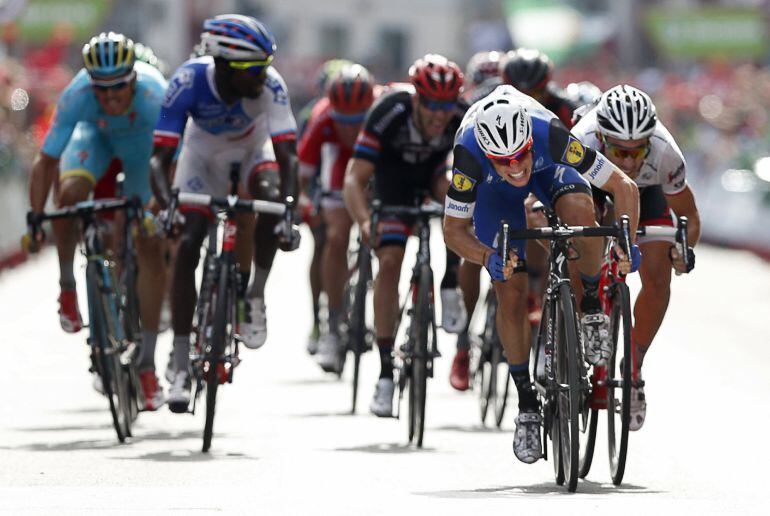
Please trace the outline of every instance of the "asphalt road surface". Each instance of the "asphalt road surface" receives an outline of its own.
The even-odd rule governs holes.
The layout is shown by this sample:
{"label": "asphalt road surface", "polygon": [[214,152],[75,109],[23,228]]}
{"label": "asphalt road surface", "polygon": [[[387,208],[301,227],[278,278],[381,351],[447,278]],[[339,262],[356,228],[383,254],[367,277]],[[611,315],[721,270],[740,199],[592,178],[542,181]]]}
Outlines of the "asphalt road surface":
{"label": "asphalt road surface", "polygon": [[[304,351],[311,318],[306,275],[310,246],[307,237],[298,253],[279,255],[267,289],[269,340],[261,351],[244,350],[234,383],[220,390],[213,448],[209,455],[200,452],[203,415],[176,415],[165,409],[140,415],[132,442],[120,445],[115,438],[105,400],[91,389],[84,333],[66,336],[59,328],[56,307],[58,270],[52,249],[18,268],[0,275],[0,343],[4,360],[0,380],[0,514],[351,514],[513,514],[585,514],[599,510],[620,513],[760,513],[770,500],[766,486],[770,454],[767,436],[770,429],[770,265],[749,254],[705,247],[698,250],[698,267],[691,276],[674,278],[670,311],[644,366],[649,415],[642,431],[632,434],[624,484],[617,488],[610,483],[603,432],[599,437],[593,469],[574,496],[554,484],[552,465],[544,460],[529,466],[516,461],[511,450],[514,412],[508,411],[502,430],[481,426],[474,392],[454,393],[447,380],[455,338],[441,332],[437,375],[429,384],[425,447],[420,450],[407,444],[406,419],[377,419],[366,411],[378,370],[376,353],[364,355],[361,399],[357,416],[348,415],[350,391],[347,375],[340,381],[323,373]],[[172,336],[167,331],[160,339],[157,355],[161,377]],[[443,259],[435,259],[439,278]]]}

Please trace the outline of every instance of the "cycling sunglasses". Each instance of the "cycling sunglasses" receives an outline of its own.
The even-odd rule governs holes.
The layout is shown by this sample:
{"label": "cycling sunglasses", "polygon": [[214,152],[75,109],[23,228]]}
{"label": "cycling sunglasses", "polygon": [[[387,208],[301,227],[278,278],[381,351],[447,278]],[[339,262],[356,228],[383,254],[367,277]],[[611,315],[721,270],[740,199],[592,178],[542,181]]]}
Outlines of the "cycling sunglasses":
{"label": "cycling sunglasses", "polygon": [[125,76],[109,79],[103,79],[91,78],[92,87],[100,91],[115,91],[123,89],[133,81],[135,77],[135,71]]}
{"label": "cycling sunglasses", "polygon": [[261,75],[266,67],[270,65],[273,60],[273,56],[272,55],[262,60],[248,61],[229,61],[228,63],[231,68],[238,70],[244,70],[253,75]]}
{"label": "cycling sunglasses", "polygon": [[493,156],[488,154],[486,155],[489,160],[501,166],[510,167],[518,163],[529,154],[533,145],[533,141],[531,137],[526,144],[518,151],[508,156]]}
{"label": "cycling sunglasses", "polygon": [[604,136],[602,136],[602,142],[606,151],[619,159],[623,159],[630,158],[634,160],[644,158],[649,150],[649,141],[639,146],[629,147],[621,146],[608,142]]}
{"label": "cycling sunglasses", "polygon": [[456,100],[446,101],[433,100],[426,98],[422,96],[418,96],[419,101],[421,105],[430,111],[434,112],[439,111],[451,111],[455,109],[457,105]]}
{"label": "cycling sunglasses", "polygon": [[105,92],[106,91],[116,91],[121,90],[130,84],[130,80],[110,85],[105,85],[93,84],[93,88],[99,91]]}

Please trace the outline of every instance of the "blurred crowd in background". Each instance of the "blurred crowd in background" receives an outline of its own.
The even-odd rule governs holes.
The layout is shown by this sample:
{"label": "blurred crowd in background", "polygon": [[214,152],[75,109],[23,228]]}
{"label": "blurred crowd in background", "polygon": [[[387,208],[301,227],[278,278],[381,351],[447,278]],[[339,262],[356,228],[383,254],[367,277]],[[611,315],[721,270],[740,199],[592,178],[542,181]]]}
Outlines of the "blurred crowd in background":
{"label": "blurred crowd in background", "polygon": [[[58,95],[80,67],[80,49],[88,34],[114,28],[141,42],[145,35],[155,52],[173,70],[185,56],[157,44],[159,35],[131,33],[144,23],[151,24],[152,8],[188,14],[183,28],[189,53],[201,28],[199,21],[210,15],[233,9],[265,19],[276,34],[279,50],[275,65],[287,80],[295,111],[318,92],[315,78],[322,62],[327,58],[346,57],[361,61],[381,80],[405,80],[409,61],[430,50],[447,54],[463,68],[470,55],[479,50],[508,50],[522,44],[523,37],[517,37],[517,20],[530,20],[529,0],[481,0],[469,8],[459,51],[428,47],[429,36],[416,29],[420,37],[404,38],[410,33],[386,28],[379,37],[384,46],[362,58],[354,39],[341,25],[321,26],[321,49],[309,54],[296,51],[304,42],[291,32],[293,22],[283,19],[279,11],[291,3],[253,0],[169,0],[166,4],[153,0],[93,0],[11,0],[0,4],[0,193],[3,197],[0,212],[5,221],[19,218],[26,209],[26,179],[33,157],[45,135]],[[629,31],[610,31],[589,45],[584,44],[591,25],[586,23],[573,53],[568,45],[554,51],[555,81],[563,87],[572,82],[591,81],[603,90],[618,83],[630,83],[652,95],[660,117],[678,141],[688,161],[688,173],[704,218],[704,237],[713,242],[751,247],[770,254],[770,229],[754,224],[770,215],[770,159],[762,159],[770,155],[770,71],[767,48],[749,48],[748,54],[710,53],[685,59],[659,59],[650,37],[631,31],[640,42],[629,41]],[[648,2],[629,0],[573,0],[571,13],[593,12],[600,22],[609,10],[618,16],[635,16],[641,6],[654,8],[665,24],[667,10],[702,8],[704,13],[743,8],[751,15],[764,15],[763,27],[767,28],[768,1],[756,0],[729,2],[706,0],[652,0]],[[24,12],[55,5],[62,9],[88,6],[95,18],[89,27],[77,26],[62,19],[26,38]],[[461,0],[423,1],[393,3],[392,9],[411,5],[415,12],[404,11],[403,18],[417,23],[422,9],[463,8],[469,5]],[[23,227],[5,223],[0,229],[0,254],[17,241]],[[743,235],[735,229],[737,222],[755,225]],[[337,0],[328,5],[344,8],[348,0]],[[635,65],[628,66],[629,47]],[[664,34],[673,34],[670,27],[662,29]],[[296,0],[298,11],[306,2]],[[714,23],[705,16],[699,23]],[[699,22],[687,19],[682,26]],[[760,45],[769,39],[763,33]],[[175,34],[170,26],[166,36]],[[288,43],[282,48],[282,36]]]}

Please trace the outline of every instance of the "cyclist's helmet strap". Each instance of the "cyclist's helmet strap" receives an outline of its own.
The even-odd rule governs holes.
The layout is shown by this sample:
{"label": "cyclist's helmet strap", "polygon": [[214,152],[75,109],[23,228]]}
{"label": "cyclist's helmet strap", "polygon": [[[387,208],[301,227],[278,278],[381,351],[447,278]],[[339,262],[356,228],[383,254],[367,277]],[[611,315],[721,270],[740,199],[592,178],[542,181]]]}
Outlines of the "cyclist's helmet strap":
{"label": "cyclist's helmet strap", "polygon": [[520,48],[516,50],[508,52],[505,57],[501,62],[501,74],[505,83],[513,86],[520,90],[538,90],[544,88],[550,80],[553,68],[553,65],[548,56],[535,49]]}
{"label": "cyclist's helmet strap", "polygon": [[604,135],[624,140],[635,140],[647,138],[654,132],[657,124],[657,117],[655,108],[649,96],[640,90],[628,85],[618,85],[608,90],[601,96],[597,108],[597,121],[599,132]]}
{"label": "cyclist's helmet strap", "polygon": [[434,54],[428,54],[416,60],[409,70],[410,80],[419,95],[429,99],[443,101],[451,101],[456,100],[460,93],[463,83],[463,75],[457,64],[440,55]]}
{"label": "cyclist's helmet strap", "polygon": [[122,34],[111,32],[100,34],[91,38],[89,42],[85,44],[82,50],[84,65],[90,76],[94,78],[117,77],[129,74],[133,69],[135,59],[134,44],[132,40],[127,38]]}
{"label": "cyclist's helmet strap", "polygon": [[327,95],[334,111],[341,114],[357,114],[366,111],[372,104],[374,100],[374,81],[368,70],[359,64],[351,64],[343,68],[330,78],[327,89]]}
{"label": "cyclist's helmet strap", "polygon": [[236,14],[224,14],[205,21],[203,27],[204,31],[201,36],[201,43],[205,54],[222,58],[226,60],[245,61],[257,61],[268,60],[276,52],[276,45],[273,35],[263,24],[253,17]]}

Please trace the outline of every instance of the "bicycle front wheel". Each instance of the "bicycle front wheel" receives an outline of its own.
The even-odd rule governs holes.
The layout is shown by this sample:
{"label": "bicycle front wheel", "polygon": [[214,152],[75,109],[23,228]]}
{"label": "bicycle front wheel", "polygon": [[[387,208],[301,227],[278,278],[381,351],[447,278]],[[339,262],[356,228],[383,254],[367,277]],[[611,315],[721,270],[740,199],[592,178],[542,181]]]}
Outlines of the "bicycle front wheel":
{"label": "bicycle front wheel", "polygon": [[210,347],[207,353],[206,400],[205,422],[204,427],[202,452],[207,452],[210,448],[213,436],[213,428],[216,406],[216,398],[219,385],[224,378],[220,379],[220,375],[224,374],[224,366],[223,357],[228,330],[227,325],[233,302],[232,295],[234,291],[229,288],[229,284],[232,280],[228,264],[223,264],[220,271],[216,294],[214,318],[212,328]]}
{"label": "bicycle front wheel", "polygon": [[366,339],[367,335],[366,322],[366,301],[368,290],[368,285],[371,263],[371,256],[369,250],[362,244],[358,252],[356,281],[352,287],[353,296],[349,318],[348,337],[348,347],[354,355],[352,381],[352,402],[351,413],[355,413],[356,409],[358,392],[360,360],[362,354],[366,351],[367,345]]}
{"label": "bicycle front wheel", "polygon": [[503,420],[507,404],[511,378],[510,377],[508,364],[506,360],[503,356],[501,344],[496,339],[492,352],[492,358],[491,363],[494,376],[493,388],[495,389],[494,398],[495,420],[496,426],[500,428]]}
{"label": "bicycle front wheel", "polygon": [[428,265],[422,265],[420,271],[420,276],[413,319],[411,327],[413,334],[413,352],[411,368],[409,408],[410,408],[410,442],[416,440],[417,447],[422,447],[424,435],[428,365],[428,361],[433,359],[429,356],[428,345],[432,324],[432,317],[430,301],[432,286],[432,274]]}
{"label": "bicycle front wheel", "polygon": [[622,282],[615,282],[612,287],[612,306],[610,323],[613,342],[613,351],[607,367],[608,386],[607,391],[608,437],[610,469],[613,483],[617,486],[622,482],[626,461],[630,420],[630,407],[632,376],[631,321],[630,296],[628,286]]}
{"label": "bicycle front wheel", "polygon": [[559,289],[559,307],[557,315],[557,340],[555,348],[557,369],[556,379],[559,385],[556,410],[558,415],[560,456],[563,465],[565,481],[570,492],[574,492],[577,487],[579,464],[579,414],[581,391],[578,358],[578,339],[574,300],[571,289],[568,284],[562,284]]}

